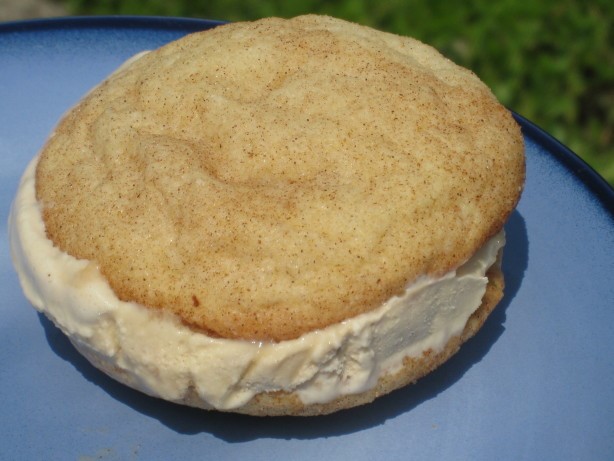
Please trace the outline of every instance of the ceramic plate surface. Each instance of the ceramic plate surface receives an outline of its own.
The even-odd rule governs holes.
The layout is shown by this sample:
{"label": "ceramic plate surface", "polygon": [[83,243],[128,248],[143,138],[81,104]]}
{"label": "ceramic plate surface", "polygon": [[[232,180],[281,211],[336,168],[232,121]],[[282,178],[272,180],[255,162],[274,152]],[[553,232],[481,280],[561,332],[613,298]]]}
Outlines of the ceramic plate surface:
{"label": "ceramic plate surface", "polygon": [[[35,311],[23,296],[11,264],[5,225],[2,229],[0,270],[0,459],[13,460],[177,460],[202,459],[384,460],[401,459],[450,460],[614,460],[614,191],[571,152],[529,122],[518,116],[526,139],[527,185],[520,203],[506,227],[508,242],[503,266],[508,279],[505,298],[483,328],[452,360],[416,385],[397,391],[367,406],[319,418],[284,418],[262,419],[185,408],[147,397],[112,381],[83,360],[59,331]],[[215,25],[207,21],[154,18],[79,18],[0,24],[0,209],[5,222],[21,174],[59,118],[72,104],[126,59],[139,51],[155,48],[184,34]]]}

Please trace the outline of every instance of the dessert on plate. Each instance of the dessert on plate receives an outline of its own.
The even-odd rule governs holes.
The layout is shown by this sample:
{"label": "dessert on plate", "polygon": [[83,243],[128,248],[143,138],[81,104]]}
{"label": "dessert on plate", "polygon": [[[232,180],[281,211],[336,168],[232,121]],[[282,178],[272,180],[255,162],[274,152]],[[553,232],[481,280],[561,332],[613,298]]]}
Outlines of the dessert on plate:
{"label": "dessert on plate", "polygon": [[524,181],[524,151],[521,132],[511,115],[473,73],[456,65],[424,43],[328,17],[309,15],[286,20],[275,18],[228,24],[188,36],[133,58],[85,96],[61,121],[25,172],[12,209],[10,225],[13,260],[27,298],[68,336],[75,347],[95,366],[128,386],[167,400],[198,407],[259,415],[316,415],[359,405],[413,382],[443,363],[477,332],[503,295],[500,255],[505,242],[503,226],[519,200]]}

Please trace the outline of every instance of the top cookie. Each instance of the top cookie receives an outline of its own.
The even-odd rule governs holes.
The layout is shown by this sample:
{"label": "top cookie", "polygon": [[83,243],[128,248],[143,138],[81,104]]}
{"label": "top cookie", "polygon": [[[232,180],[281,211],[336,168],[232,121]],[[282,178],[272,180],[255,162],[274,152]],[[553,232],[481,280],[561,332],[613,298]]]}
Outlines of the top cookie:
{"label": "top cookie", "polygon": [[524,180],[523,144],[518,125],[478,78],[420,42],[327,17],[305,16],[287,20],[271,18],[249,23],[234,23],[191,35],[142,56],[104,81],[63,118],[40,155],[35,186],[49,238],[62,250],[78,258],[94,260],[119,298],[177,314],[185,324],[216,337],[279,341],[294,338],[377,307],[420,275],[440,275],[460,265],[501,228],[518,201]]}

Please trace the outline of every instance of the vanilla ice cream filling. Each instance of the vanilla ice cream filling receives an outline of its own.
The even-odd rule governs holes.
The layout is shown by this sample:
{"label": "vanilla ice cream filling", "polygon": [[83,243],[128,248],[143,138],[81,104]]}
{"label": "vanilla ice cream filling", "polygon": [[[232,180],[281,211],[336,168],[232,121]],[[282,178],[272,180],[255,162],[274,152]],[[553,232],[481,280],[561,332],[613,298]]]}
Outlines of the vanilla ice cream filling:
{"label": "vanilla ice cream filling", "polygon": [[173,317],[135,303],[119,300],[93,262],[77,259],[58,249],[46,236],[40,207],[35,195],[35,170],[37,159],[33,159],[23,177],[10,215],[10,232],[12,256],[25,294],[36,309],[46,314],[72,340],[84,345],[104,363],[120,369],[128,384],[146,393],[179,402],[188,392],[194,392],[214,408],[227,410],[242,406],[258,393],[276,391],[294,392],[304,404],[325,403],[344,395],[364,392],[374,387],[380,377],[401,369],[404,357],[420,357],[426,351],[440,352],[451,338],[461,334],[469,317],[480,306],[488,281],[485,273],[496,261],[499,250],[505,243],[503,231],[491,239],[463,266],[438,278],[422,277],[410,284],[401,296],[393,297],[377,309],[297,338],[277,343],[213,338],[189,328]]}

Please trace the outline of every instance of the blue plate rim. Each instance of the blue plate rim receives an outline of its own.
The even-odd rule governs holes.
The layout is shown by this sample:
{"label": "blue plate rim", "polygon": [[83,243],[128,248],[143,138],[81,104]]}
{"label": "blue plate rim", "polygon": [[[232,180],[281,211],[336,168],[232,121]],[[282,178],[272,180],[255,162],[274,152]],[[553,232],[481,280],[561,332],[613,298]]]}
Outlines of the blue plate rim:
{"label": "blue plate rim", "polygon": [[153,16],[138,15],[102,15],[98,16],[66,16],[20,20],[4,22],[0,22],[0,33],[23,32],[32,32],[56,29],[97,28],[117,28],[154,29],[179,30],[193,32],[204,30],[228,23],[228,21],[200,18]]}
{"label": "blue plate rim", "polygon": [[529,137],[542,147],[544,151],[550,154],[572,174],[577,178],[590,190],[603,206],[613,220],[614,218],[614,188],[605,179],[580,157],[565,145],[531,121],[516,112],[512,111],[512,115],[520,126],[524,135]]}

